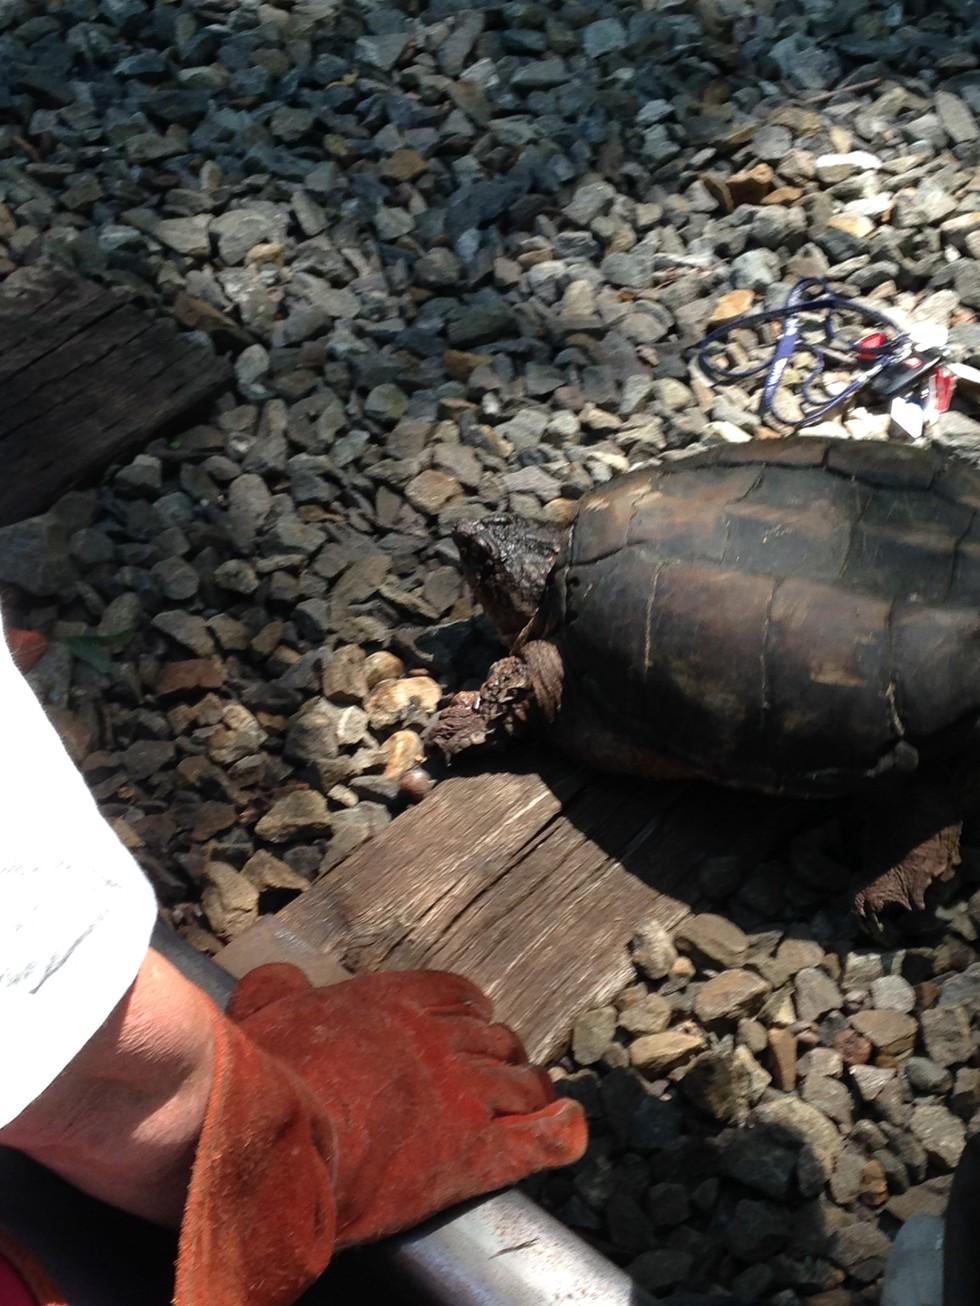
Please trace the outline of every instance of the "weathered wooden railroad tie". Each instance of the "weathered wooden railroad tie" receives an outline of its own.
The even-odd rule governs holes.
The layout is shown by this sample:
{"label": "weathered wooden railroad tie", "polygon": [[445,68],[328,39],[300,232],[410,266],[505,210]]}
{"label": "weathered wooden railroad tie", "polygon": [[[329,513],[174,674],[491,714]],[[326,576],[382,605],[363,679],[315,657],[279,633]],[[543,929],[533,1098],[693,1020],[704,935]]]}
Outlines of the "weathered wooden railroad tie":
{"label": "weathered wooden railroad tie", "polygon": [[241,974],[286,936],[298,940],[324,976],[416,967],[458,970],[482,985],[494,1000],[496,1014],[519,1032],[533,1058],[548,1059],[562,1051],[577,1013],[608,1001],[632,980],[630,942],[643,922],[657,921],[670,931],[688,914],[690,886],[705,858],[724,854],[754,865],[800,820],[804,805],[749,796],[695,783],[658,784],[604,778],[546,756],[537,769],[460,775],[444,781],[419,805],[406,811],[279,912],[229,944],[216,959]]}

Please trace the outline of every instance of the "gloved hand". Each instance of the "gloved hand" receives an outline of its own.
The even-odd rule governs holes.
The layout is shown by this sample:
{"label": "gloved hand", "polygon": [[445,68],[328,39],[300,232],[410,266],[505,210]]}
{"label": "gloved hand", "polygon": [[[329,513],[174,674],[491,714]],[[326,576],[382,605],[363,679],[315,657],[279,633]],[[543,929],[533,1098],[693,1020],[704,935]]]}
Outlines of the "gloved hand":
{"label": "gloved hand", "polygon": [[398,972],[365,976],[326,988],[314,988],[294,966],[263,966],[242,979],[233,994],[228,1020],[215,1011],[216,1051],[214,1081],[193,1171],[181,1231],[175,1306],[288,1306],[321,1274],[335,1248],[380,1238],[412,1225],[458,1201],[511,1184],[535,1171],[571,1163],[585,1151],[586,1125],[579,1104],[558,1099],[545,1073],[529,1066],[519,1040],[507,1027],[489,1023],[491,1003],[469,980],[442,972]]}

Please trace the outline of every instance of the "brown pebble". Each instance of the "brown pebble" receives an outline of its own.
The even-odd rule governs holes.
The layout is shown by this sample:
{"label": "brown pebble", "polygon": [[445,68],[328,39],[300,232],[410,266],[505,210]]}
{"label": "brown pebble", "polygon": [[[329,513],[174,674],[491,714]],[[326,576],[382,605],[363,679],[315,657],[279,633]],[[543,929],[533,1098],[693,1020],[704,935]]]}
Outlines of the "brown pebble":
{"label": "brown pebble", "polygon": [[770,1066],[776,1086],[786,1092],[792,1091],[795,1086],[796,1078],[797,1038],[785,1028],[773,1028],[768,1031]]}
{"label": "brown pebble", "polygon": [[401,777],[399,788],[401,793],[409,800],[415,802],[421,801],[431,790],[435,783],[431,776],[421,767],[414,767]]}
{"label": "brown pebble", "polygon": [[368,689],[372,689],[383,680],[398,679],[404,675],[404,664],[397,656],[386,651],[382,650],[369,655],[364,662],[364,671],[366,676]]}
{"label": "brown pebble", "polygon": [[380,750],[385,760],[384,777],[391,779],[398,779],[411,770],[423,759],[424,753],[422,742],[417,732],[408,729],[395,732],[383,743]]}
{"label": "brown pebble", "polygon": [[741,316],[750,311],[754,297],[754,291],[747,289],[736,289],[722,295],[715,305],[709,320],[709,325],[717,325],[727,323]]}
{"label": "brown pebble", "polygon": [[237,819],[236,809],[232,805],[215,801],[206,801],[199,808],[190,837],[196,842],[204,842],[232,827]]}
{"label": "brown pebble", "polygon": [[832,1046],[839,1054],[846,1065],[865,1065],[871,1060],[872,1046],[869,1040],[854,1031],[846,1030],[836,1036]]}
{"label": "brown pebble", "polygon": [[868,1206],[875,1207],[881,1206],[888,1200],[889,1192],[887,1181],[883,1168],[879,1162],[872,1159],[865,1166],[862,1172],[860,1184],[859,1195],[861,1202]]}
{"label": "brown pebble", "polygon": [[224,668],[217,660],[209,658],[199,658],[164,664],[156,685],[156,693],[161,696],[201,689],[218,689],[224,684]]}

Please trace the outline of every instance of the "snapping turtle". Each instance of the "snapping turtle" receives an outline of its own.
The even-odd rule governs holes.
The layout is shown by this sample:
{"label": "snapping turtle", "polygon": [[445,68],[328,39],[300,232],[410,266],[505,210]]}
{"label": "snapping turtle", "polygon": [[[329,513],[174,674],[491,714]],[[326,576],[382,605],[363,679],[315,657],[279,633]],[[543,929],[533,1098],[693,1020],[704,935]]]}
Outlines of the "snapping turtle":
{"label": "snapping turtle", "polygon": [[666,778],[692,776],[773,793],[816,798],[864,791],[867,810],[877,813],[866,880],[854,901],[861,915],[875,915],[888,904],[923,907],[923,892],[933,878],[948,878],[958,861],[959,819],[980,758],[980,470],[931,450],[881,443],[799,437],[749,442],[630,473],[583,497],[572,525],[559,531],[501,516],[459,525],[455,536],[468,581],[512,647],[477,692],[459,693],[429,727],[428,742],[449,756],[475,744],[499,742],[536,723],[565,752],[604,770]]}

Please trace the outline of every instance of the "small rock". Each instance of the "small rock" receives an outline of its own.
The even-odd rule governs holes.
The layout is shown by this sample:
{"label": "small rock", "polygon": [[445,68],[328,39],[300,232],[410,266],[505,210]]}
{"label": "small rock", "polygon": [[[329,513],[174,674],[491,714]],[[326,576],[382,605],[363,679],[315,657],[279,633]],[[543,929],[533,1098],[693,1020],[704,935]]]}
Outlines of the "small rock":
{"label": "small rock", "polygon": [[382,175],[396,181],[412,181],[428,170],[428,162],[419,151],[409,148],[401,148],[396,150],[379,165],[379,170]]}
{"label": "small rock", "polygon": [[75,576],[75,570],[68,556],[68,536],[64,526],[53,513],[31,518],[0,528],[0,583],[15,585],[38,597],[55,595],[70,586]]}
{"label": "small rock", "polygon": [[841,983],[844,990],[861,989],[869,989],[872,982],[882,975],[882,961],[879,953],[863,953],[851,952],[845,956]]}
{"label": "small rock", "polygon": [[159,585],[162,593],[166,599],[179,602],[191,599],[199,590],[199,579],[197,573],[191,565],[181,558],[165,558],[153,566],[151,573]]}
{"label": "small rock", "polygon": [[929,1057],[940,1066],[948,1067],[960,1064],[970,1059],[974,1046],[968,1015],[962,1007],[946,1006],[922,1012],[920,1018],[923,1043]]}
{"label": "small rock", "polygon": [[620,1011],[618,1023],[621,1028],[634,1035],[662,1033],[669,1025],[673,1009],[670,1002],[659,994],[650,993]]}
{"label": "small rock", "polygon": [[826,972],[820,968],[808,967],[797,972],[794,983],[796,1008],[799,1020],[814,1021],[830,1011],[839,1010],[844,999],[838,987]]}
{"label": "small rock", "polygon": [[920,1096],[947,1093],[952,1085],[952,1076],[949,1071],[927,1058],[912,1056],[903,1063],[903,1073],[913,1093]]}
{"label": "small rock", "polygon": [[911,985],[901,975],[887,975],[873,981],[870,988],[871,998],[874,1008],[895,1011],[908,1014],[915,1009],[915,992]]}
{"label": "small rock", "polygon": [[847,1206],[857,1201],[860,1193],[865,1164],[865,1158],[849,1148],[844,1148],[837,1159],[830,1180],[830,1192],[834,1201],[843,1206]]}
{"label": "small rock", "polygon": [[883,1068],[866,1065],[852,1065],[849,1071],[849,1077],[856,1087],[861,1098],[866,1102],[874,1102],[886,1087],[896,1078],[897,1070],[890,1068]]}
{"label": "small rock", "polygon": [[864,1065],[870,1061],[872,1053],[872,1045],[870,1040],[851,1029],[847,1029],[836,1035],[833,1041],[834,1050],[838,1052],[845,1066]]}
{"label": "small rock", "polygon": [[407,408],[408,398],[398,385],[387,383],[373,387],[365,401],[365,415],[375,420],[390,425],[396,424],[403,416]]}
{"label": "small rock", "polygon": [[260,892],[269,890],[302,891],[308,887],[308,880],[294,870],[289,865],[266,850],[259,849],[248,859],[242,869],[242,875]]}
{"label": "small rock", "polygon": [[338,753],[338,711],[321,699],[314,699],[307,702],[290,721],[283,746],[283,754],[291,761],[316,765],[336,757]]}
{"label": "small rock", "polygon": [[832,1262],[845,1270],[860,1283],[870,1283],[881,1277],[891,1246],[888,1237],[874,1224],[868,1221],[853,1221],[832,1232],[827,1247],[827,1255]]}
{"label": "small rock", "polygon": [[583,30],[583,48],[592,59],[624,49],[628,43],[628,34],[622,22],[617,18],[604,18],[591,23]]}
{"label": "small rock", "polygon": [[321,793],[307,789],[296,789],[274,802],[269,811],[256,823],[255,832],[259,837],[275,843],[284,842],[297,837],[315,837],[322,834],[329,828],[331,820],[326,801]]}
{"label": "small rock", "polygon": [[748,938],[735,924],[720,916],[709,914],[701,914],[689,917],[678,925],[674,934],[675,945],[682,951],[689,953],[696,961],[727,969],[740,966],[745,957],[748,946]]}
{"label": "small rock", "polygon": [[322,691],[325,697],[336,703],[361,703],[367,695],[369,687],[365,652],[357,645],[346,645],[338,648],[325,659],[322,672]]}
{"label": "small rock", "polygon": [[120,756],[123,765],[128,775],[136,781],[148,780],[173,762],[176,756],[176,747],[172,741],[156,740],[138,740],[125,749]]}
{"label": "small rock", "polygon": [[736,288],[762,292],[779,280],[781,275],[781,265],[778,256],[768,249],[754,249],[740,255],[732,261],[731,268],[732,282]]}
{"label": "small rock", "polygon": [[222,712],[222,724],[214,729],[208,738],[207,749],[209,757],[218,764],[228,766],[259,751],[267,736],[265,731],[250,711],[241,704],[229,703]]}
{"label": "small rock", "polygon": [[853,1118],[853,1106],[851,1096],[846,1086],[839,1080],[815,1074],[808,1074],[803,1081],[801,1095],[803,1101],[817,1108],[832,1120],[845,1127],[849,1127]]}
{"label": "small rock", "polygon": [[259,892],[253,884],[231,866],[220,862],[211,862],[204,869],[205,884],[202,893],[202,906],[212,929],[225,940],[233,939],[255,924],[258,918]]}
{"label": "small rock", "polygon": [[517,330],[518,324],[513,308],[504,300],[461,306],[450,315],[448,326],[449,343],[457,349],[495,341],[509,336]]}
{"label": "small rock", "polygon": [[725,1242],[730,1252],[740,1260],[746,1262],[762,1261],[777,1254],[788,1243],[792,1230],[792,1213],[784,1208],[771,1203],[742,1199],[737,1203],[734,1214],[725,1231]]}
{"label": "small rock", "polygon": [[219,586],[231,592],[247,596],[253,594],[258,588],[260,582],[253,566],[242,559],[229,559],[214,569],[214,579]]}
{"label": "small rock", "polygon": [[881,160],[876,156],[866,151],[855,151],[845,154],[828,154],[820,156],[816,159],[816,174],[821,183],[828,186],[841,182],[857,173],[875,170],[881,168]]}
{"label": "small rock", "polygon": [[744,315],[751,311],[755,296],[753,291],[749,289],[741,289],[731,291],[721,296],[716,302],[709,319],[709,325],[713,326],[724,324]]}
{"label": "small rock", "polygon": [[[462,275],[462,262],[448,249],[437,248],[429,251],[418,259],[414,266],[414,276],[419,285],[431,288],[445,288],[457,285]],[[467,376],[474,369],[470,367],[467,372]]]}
{"label": "small rock", "polygon": [[436,515],[449,500],[459,495],[461,491],[460,484],[456,479],[437,469],[427,469],[418,474],[405,486],[405,497],[412,506],[429,515]]}
{"label": "small rock", "polygon": [[647,1211],[655,1228],[673,1228],[685,1222],[690,1216],[690,1203],[687,1191],[683,1184],[670,1182],[655,1183],[649,1190],[646,1199]]}
{"label": "small rock", "polygon": [[761,977],[745,970],[733,969],[723,973],[705,983],[698,992],[694,1004],[694,1012],[706,1025],[721,1020],[731,1020],[743,1015],[751,1014],[758,1009],[769,991],[769,987]]}
{"label": "small rock", "polygon": [[585,1012],[575,1020],[572,1030],[572,1054],[578,1065],[591,1065],[599,1061],[603,1053],[614,1038],[617,1021],[617,1013],[615,1007],[604,1007]]}
{"label": "small rock", "polygon": [[943,128],[952,141],[957,144],[962,144],[980,139],[980,128],[972,111],[960,97],[945,91],[936,91],[935,100],[936,110]]}
{"label": "small rock", "polygon": [[692,1254],[682,1250],[667,1248],[661,1248],[656,1250],[643,1252],[627,1266],[630,1277],[644,1289],[657,1294],[683,1283],[689,1279],[694,1261]]}
{"label": "small rock", "polygon": [[953,1091],[949,1099],[950,1108],[962,1119],[969,1121],[980,1108],[980,1069],[965,1066],[956,1072]]}
{"label": "small rock", "polygon": [[652,248],[638,247],[630,251],[613,253],[606,256],[599,267],[603,276],[612,286],[635,289],[647,289],[653,281],[655,265],[655,252]]}
{"label": "small rock", "polygon": [[373,688],[365,699],[364,704],[372,729],[382,729],[402,723],[408,712],[413,710],[427,717],[434,712],[442,696],[442,688],[428,676],[410,676],[396,681],[384,681]]}
{"label": "small rock", "polygon": [[826,1175],[830,1170],[841,1146],[841,1140],[836,1126],[821,1110],[795,1097],[785,1096],[759,1105],[752,1112],[752,1121],[768,1129],[782,1146],[799,1149],[802,1144],[807,1145]]}
{"label": "small rock", "polygon": [[221,688],[224,683],[224,668],[216,658],[202,658],[169,663],[162,667],[155,688],[158,696],[163,697],[195,690],[212,690]]}
{"label": "small rock", "polygon": [[234,826],[237,818],[236,808],[227,802],[203,802],[197,813],[190,837],[196,842],[205,842]]}
{"label": "small rock", "polygon": [[796,1081],[797,1038],[786,1028],[775,1028],[768,1031],[769,1050],[774,1082],[779,1089],[788,1092],[793,1091]]}
{"label": "small rock", "polygon": [[405,673],[405,666],[401,659],[386,650],[382,650],[368,655],[364,662],[364,672],[368,690],[372,689],[381,682],[387,680],[397,680],[403,677]]}
{"label": "small rock", "polygon": [[384,71],[390,71],[399,60],[410,40],[408,32],[391,32],[387,33],[363,35],[356,41],[354,49],[354,59]]}
{"label": "small rock", "polygon": [[632,960],[639,970],[650,978],[656,980],[662,979],[669,975],[673,966],[677,959],[677,953],[669,934],[663,925],[653,919],[640,928],[631,943]]}
{"label": "small rock", "polygon": [[384,776],[388,778],[401,779],[409,772],[424,760],[425,750],[420,737],[414,730],[400,730],[392,734],[381,746],[381,753],[385,761]]}
{"label": "small rock", "polygon": [[691,1061],[704,1047],[704,1038],[699,1032],[678,1029],[643,1036],[633,1041],[629,1049],[631,1064],[649,1079],[655,1079]]}
{"label": "small rock", "polygon": [[767,1136],[759,1137],[757,1130],[737,1130],[720,1155],[719,1167],[723,1174],[750,1189],[776,1201],[784,1201],[789,1197],[797,1170],[797,1150],[780,1146]]}
{"label": "small rock", "polygon": [[945,1170],[952,1171],[955,1167],[965,1146],[966,1134],[964,1123],[943,1105],[921,1104],[913,1108],[909,1125],[910,1131],[921,1143],[931,1161]]}
{"label": "small rock", "polygon": [[850,1016],[850,1023],[857,1032],[865,1037],[879,1050],[894,1055],[910,1050],[914,1045],[917,1029],[915,1020],[907,1014],[885,1010],[867,1010]]}
{"label": "small rock", "polygon": [[685,1097],[700,1110],[721,1123],[745,1120],[750,1104],[750,1092],[749,1077],[744,1066],[732,1057],[709,1052],[697,1058],[679,1081]]}
{"label": "small rock", "polygon": [[215,651],[214,642],[206,623],[202,617],[178,610],[160,612],[152,619],[152,625],[170,638],[179,645],[188,649],[199,658],[209,658]]}

